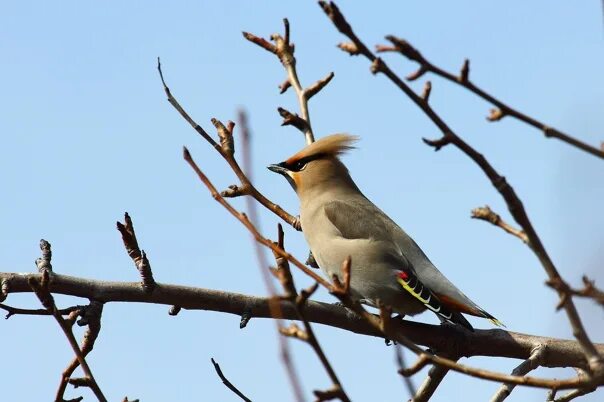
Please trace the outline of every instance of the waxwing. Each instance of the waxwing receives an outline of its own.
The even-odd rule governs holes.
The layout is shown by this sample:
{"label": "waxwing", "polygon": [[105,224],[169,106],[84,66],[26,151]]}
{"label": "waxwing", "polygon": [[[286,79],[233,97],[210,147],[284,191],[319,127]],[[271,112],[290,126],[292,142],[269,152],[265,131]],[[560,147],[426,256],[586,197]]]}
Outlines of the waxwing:
{"label": "waxwing", "polygon": [[283,162],[267,167],[272,171],[283,175],[295,190],[300,200],[300,221],[305,238],[316,261],[324,273],[330,278],[334,275],[340,276],[342,263],[348,256],[352,257],[350,284],[352,296],[365,304],[376,306],[378,300],[402,315],[414,315],[427,309],[435,313],[441,321],[458,324],[472,330],[472,326],[461,313],[486,318],[499,327],[503,324],[472,301],[454,285],[435,267],[413,239],[383,212],[364,196],[352,179],[347,169],[337,156],[352,148],[357,137],[344,134],[335,134],[323,138],[307,146]]}

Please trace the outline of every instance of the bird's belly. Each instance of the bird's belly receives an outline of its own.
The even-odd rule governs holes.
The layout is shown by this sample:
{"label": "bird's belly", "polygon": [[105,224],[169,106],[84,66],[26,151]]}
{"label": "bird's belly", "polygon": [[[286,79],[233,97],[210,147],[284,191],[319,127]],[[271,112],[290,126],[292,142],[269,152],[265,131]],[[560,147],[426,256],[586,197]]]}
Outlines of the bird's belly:
{"label": "bird's belly", "polygon": [[331,282],[334,275],[342,281],[342,265],[347,257],[351,256],[351,274],[350,278],[351,296],[356,299],[365,301],[369,304],[377,306],[379,302],[392,307],[395,312],[405,315],[414,315],[425,310],[424,305],[404,291],[400,284],[397,283],[396,272],[404,267],[392,267],[381,254],[375,252],[375,245],[366,239],[332,239],[328,241],[309,243],[316,261]]}

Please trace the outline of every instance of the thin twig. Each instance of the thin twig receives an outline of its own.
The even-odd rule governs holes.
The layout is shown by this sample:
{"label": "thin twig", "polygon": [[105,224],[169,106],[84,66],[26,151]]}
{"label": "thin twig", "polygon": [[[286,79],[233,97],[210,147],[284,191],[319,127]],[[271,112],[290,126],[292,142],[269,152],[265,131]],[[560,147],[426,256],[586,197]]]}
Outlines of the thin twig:
{"label": "thin twig", "polygon": [[[529,372],[539,367],[543,357],[547,352],[545,344],[539,344],[534,350],[529,358],[512,370],[512,375],[521,376],[525,375]],[[511,393],[516,386],[512,384],[503,384],[491,398],[490,402],[503,402]]]}
{"label": "thin twig", "polygon": [[[546,250],[532,224],[521,201],[511,186],[506,182],[505,178],[498,173],[483,155],[478,152],[457,135],[453,131],[421,96],[417,95],[402,79],[391,70],[385,62],[373,54],[356,35],[336,5],[332,2],[319,1],[319,4],[338,30],[350,39],[361,54],[371,61],[371,70],[374,74],[383,73],[421,109],[439,129],[444,135],[437,141],[423,139],[428,145],[433,146],[437,150],[449,144],[453,144],[473,160],[481,169],[504,199],[514,219],[522,228],[529,240],[529,245],[539,260],[551,281],[557,281],[564,283],[558,271]],[[586,332],[575,306],[564,287],[559,287],[557,291],[560,298],[564,301],[563,306],[573,330],[573,334],[582,346],[592,373],[598,379],[604,379],[604,360],[594,346]]]}
{"label": "thin twig", "polygon": [[556,138],[570,145],[600,158],[604,158],[604,150],[590,145],[571,136],[561,131],[551,127],[515,109],[499,100],[471,82],[468,77],[469,71],[469,61],[465,59],[460,75],[456,75],[441,68],[433,64],[428,60],[408,42],[389,34],[386,38],[394,45],[392,47],[386,46],[377,46],[378,52],[389,51],[396,51],[409,59],[418,63],[421,74],[415,74],[407,78],[412,80],[417,78],[427,72],[433,73],[470,91],[493,105],[496,108],[491,110],[491,114],[487,119],[491,121],[497,121],[506,116],[510,116],[519,120],[541,131],[546,138]]}
{"label": "thin twig", "polygon": [[243,400],[247,402],[251,402],[251,400],[247,397],[228,380],[224,375],[218,363],[212,358],[211,357],[211,361],[214,367],[217,374],[220,378],[225,386],[231,390],[231,391],[237,395]]}
{"label": "thin twig", "polygon": [[[45,316],[52,315],[52,313],[46,309],[27,309],[19,308],[0,303],[0,309],[7,311],[5,319],[9,319],[13,315],[39,315]],[[57,312],[62,315],[67,315],[75,311],[79,311],[83,306],[77,305],[62,309],[58,309]]]}

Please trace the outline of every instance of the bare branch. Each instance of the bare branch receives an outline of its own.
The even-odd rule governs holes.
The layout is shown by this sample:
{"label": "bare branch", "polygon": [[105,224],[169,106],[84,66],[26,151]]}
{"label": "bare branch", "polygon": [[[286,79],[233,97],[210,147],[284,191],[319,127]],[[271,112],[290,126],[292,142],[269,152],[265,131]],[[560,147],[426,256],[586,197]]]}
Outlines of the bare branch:
{"label": "bare branch", "polygon": [[291,85],[295,90],[300,108],[300,116],[287,112],[296,119],[289,119],[283,115],[280,108],[279,112],[284,119],[283,125],[292,125],[303,133],[307,144],[314,142],[314,136],[311,123],[308,105],[308,101],[328,84],[334,76],[333,72],[329,73],[326,77],[318,81],[309,87],[304,89],[301,84],[297,73],[296,64],[296,59],[294,55],[295,50],[294,45],[290,43],[290,27],[289,22],[285,17],[284,21],[284,36],[275,33],[271,37],[274,45],[265,40],[247,32],[243,33],[244,37],[254,43],[268,50],[277,56],[287,72],[287,79],[279,86],[280,93],[284,93]]}
{"label": "bare branch", "polygon": [[[7,316],[6,314],[5,319],[9,319],[12,315],[33,315],[35,316],[40,315],[45,316],[52,315],[52,313],[46,309],[26,309],[13,307],[5,304],[0,304],[0,309],[7,311]],[[83,306],[73,306],[63,309],[58,309],[57,312],[62,315],[67,315],[75,311],[79,311]]]}
{"label": "bare branch", "polygon": [[[379,51],[391,51],[396,50],[402,55],[411,60],[417,62],[420,66],[418,71],[407,77],[407,79],[412,80],[416,79],[427,72],[433,73],[465,88],[494,106],[488,119],[490,121],[496,121],[500,120],[505,116],[511,116],[541,131],[546,138],[556,138],[572,146],[582,150],[600,158],[604,158],[604,150],[590,145],[556,129],[552,128],[545,124],[515,109],[499,100],[471,82],[469,79],[469,60],[465,59],[464,63],[459,76],[446,71],[430,62],[417,50],[408,42],[389,34],[386,38],[395,46],[386,46],[380,45],[376,47]],[[343,33],[348,36],[344,31]]]}

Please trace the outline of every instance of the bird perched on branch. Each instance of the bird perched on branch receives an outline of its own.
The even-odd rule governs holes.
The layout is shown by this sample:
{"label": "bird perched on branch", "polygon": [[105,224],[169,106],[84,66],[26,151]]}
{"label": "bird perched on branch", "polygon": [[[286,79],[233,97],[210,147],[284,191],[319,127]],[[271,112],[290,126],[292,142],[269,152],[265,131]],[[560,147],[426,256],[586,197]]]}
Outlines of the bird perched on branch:
{"label": "bird perched on branch", "polygon": [[352,263],[350,280],[351,296],[366,304],[376,306],[378,300],[402,315],[414,315],[426,310],[434,312],[442,322],[459,324],[469,329],[474,329],[462,313],[485,318],[499,326],[503,324],[472,301],[453,284],[435,267],[413,239],[383,212],[364,196],[353,180],[338,156],[353,148],[356,137],[344,134],[335,134],[321,139],[307,146],[283,162],[267,167],[272,171],[283,175],[295,190],[300,200],[300,219],[303,233],[320,268],[331,278],[335,274],[341,279],[341,263],[350,255]]}

